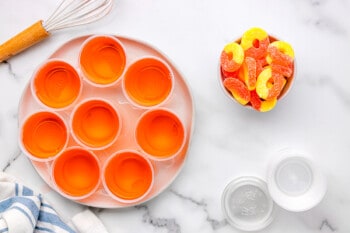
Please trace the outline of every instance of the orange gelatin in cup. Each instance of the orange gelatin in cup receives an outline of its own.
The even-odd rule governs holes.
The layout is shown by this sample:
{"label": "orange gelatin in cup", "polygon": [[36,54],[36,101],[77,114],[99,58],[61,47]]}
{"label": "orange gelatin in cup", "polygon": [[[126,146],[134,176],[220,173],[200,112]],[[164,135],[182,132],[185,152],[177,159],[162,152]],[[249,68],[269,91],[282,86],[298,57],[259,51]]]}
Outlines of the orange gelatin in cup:
{"label": "orange gelatin in cup", "polygon": [[161,61],[157,59],[151,58],[144,58],[137,61],[131,65],[125,75],[124,80],[124,87],[127,94],[134,102],[140,105],[148,107],[157,105],[164,101],[170,94],[173,86],[173,76],[170,70],[167,65]]}
{"label": "orange gelatin in cup", "polygon": [[50,107],[55,108],[62,108],[68,106],[76,100],[80,93],[81,85],[81,81],[79,76],[76,70],[69,64],[63,61],[57,60],[51,60],[46,63],[41,67],[39,69],[35,75],[33,81],[33,92],[42,103]]}
{"label": "orange gelatin in cup", "polygon": [[117,136],[120,128],[120,121],[118,115],[116,111],[111,105],[104,101],[100,100],[91,100],[85,102],[78,107],[73,115],[72,126],[73,131],[80,141],[86,145],[95,148],[102,147],[112,143]]}
{"label": "orange gelatin in cup", "polygon": [[23,125],[22,132],[22,142],[26,150],[34,157],[41,159],[46,159],[52,157],[56,155],[64,148],[67,141],[68,136],[67,129],[62,119],[61,119],[56,115],[50,112],[38,112],[27,119]]}
{"label": "orange gelatin in cup", "polygon": [[179,151],[183,144],[185,140],[185,131],[183,125],[179,119],[176,115],[170,112],[163,109],[159,109],[150,111],[143,115],[139,121],[136,131],[136,138],[138,143],[144,151],[150,155],[160,159],[169,157],[175,154]]}
{"label": "orange gelatin in cup", "polygon": [[126,62],[126,57],[125,52],[121,44],[115,38],[108,36],[98,36],[89,39],[83,46],[80,56],[80,65],[84,73],[90,81],[94,83],[103,85],[112,83],[118,80],[122,74],[124,70]]}
{"label": "orange gelatin in cup", "polygon": [[143,157],[139,155],[134,152],[125,151],[115,155],[109,161],[105,169],[104,174],[105,183],[110,192],[117,197],[124,200],[134,200],[143,196],[150,188],[153,182],[153,170],[150,163]]}
{"label": "orange gelatin in cup", "polygon": [[71,148],[66,151],[59,156],[55,161],[53,167],[53,177],[57,186],[60,190],[66,194],[74,197],[78,197],[90,194],[96,188],[99,183],[100,175],[100,169],[99,164],[97,160],[91,152],[84,150],[80,148]]}

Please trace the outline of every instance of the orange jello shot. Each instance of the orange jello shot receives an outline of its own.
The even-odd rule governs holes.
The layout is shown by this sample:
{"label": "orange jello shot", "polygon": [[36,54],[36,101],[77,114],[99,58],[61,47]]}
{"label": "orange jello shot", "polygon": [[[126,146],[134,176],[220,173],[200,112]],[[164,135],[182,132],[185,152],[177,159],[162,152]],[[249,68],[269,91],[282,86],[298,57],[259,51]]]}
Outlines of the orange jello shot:
{"label": "orange jello shot", "polygon": [[123,88],[124,92],[131,102],[141,107],[150,107],[158,105],[165,101],[170,95],[173,89],[174,83],[173,74],[169,66],[163,61],[157,58],[149,57],[145,57],[134,62],[128,69],[125,74],[123,81]]}
{"label": "orange jello shot", "polygon": [[121,129],[121,120],[118,113],[116,108],[110,103],[105,100],[99,99],[89,99],[84,102],[79,104],[74,110],[72,114],[72,119],[71,124],[73,132],[73,136],[84,146],[86,146],[92,149],[103,149],[112,144],[116,140]]}
{"label": "orange jello shot", "polygon": [[65,151],[55,159],[52,168],[52,177],[54,182],[58,189],[63,195],[73,199],[81,199],[89,196],[94,193],[98,187],[100,180],[100,167],[99,162],[96,156],[91,152],[78,147],[72,147]]}
{"label": "orange jello shot", "polygon": [[63,119],[58,115],[52,112],[43,111],[35,113],[27,118],[22,125],[21,130],[20,144],[27,153],[26,154],[32,159],[38,161],[48,161],[53,159],[57,155],[66,147],[68,140],[68,134],[67,127]]}
{"label": "orange jello shot", "polygon": [[102,86],[111,85],[117,82],[121,76],[124,70],[126,63],[126,55],[123,47],[120,41],[115,37],[106,35],[104,36],[93,36],[88,38],[83,44],[80,53],[80,57],[79,61],[82,72],[91,83]]}
{"label": "orange jello shot", "polygon": [[141,116],[137,124],[136,133],[136,140],[138,144],[144,152],[148,154],[152,158],[158,160],[162,160],[174,158],[184,146],[186,139],[186,135],[184,125],[176,114],[166,109],[159,108],[147,111]]}
{"label": "orange jello shot", "polygon": [[81,79],[79,75],[75,69],[68,63],[62,60],[54,59],[50,59],[41,65],[34,74],[33,79],[32,77],[31,87],[34,98],[38,99],[40,102],[46,106],[57,109],[60,108],[64,108],[72,104],[79,96],[82,88]]}
{"label": "orange jello shot", "polygon": [[224,46],[220,56],[220,82],[224,88],[225,92],[233,99],[242,105],[247,106],[261,112],[266,112],[272,110],[280,99],[285,96],[294,80],[294,52],[292,46],[288,43],[277,39],[271,36],[262,29],[257,27],[246,30],[240,39],[231,42]]}
{"label": "orange jello shot", "polygon": [[150,161],[145,157],[135,151],[129,150],[125,150],[117,153],[109,158],[104,168],[103,173],[103,182],[106,189],[113,198],[119,201],[124,203],[128,203],[137,202],[141,200],[149,193],[153,185],[154,181],[154,172],[153,167]]}

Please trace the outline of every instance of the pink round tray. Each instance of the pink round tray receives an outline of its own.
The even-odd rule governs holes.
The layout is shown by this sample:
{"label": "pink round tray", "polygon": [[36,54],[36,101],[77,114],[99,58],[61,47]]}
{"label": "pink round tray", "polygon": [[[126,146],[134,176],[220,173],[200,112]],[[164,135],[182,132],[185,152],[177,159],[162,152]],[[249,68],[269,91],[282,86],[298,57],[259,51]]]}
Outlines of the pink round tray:
{"label": "pink round tray", "polygon": [[[149,56],[160,58],[167,62],[171,69],[174,75],[174,90],[168,100],[158,107],[169,109],[178,115],[185,127],[186,131],[186,143],[179,155],[173,159],[166,161],[162,161],[150,160],[154,166],[155,176],[154,184],[151,190],[147,196],[136,203],[122,203],[112,198],[103,187],[102,182],[96,192],[87,198],[73,201],[86,205],[103,208],[118,208],[131,206],[145,202],[155,197],[170,185],[177,176],[184,164],[190,142],[193,129],[194,113],[193,100],[189,89],[185,81],[180,73],[167,57],[157,50],[149,45],[136,40],[120,36],[116,36],[124,46],[127,57],[127,62],[126,66],[128,66],[134,61],[142,57]],[[129,102],[123,93],[121,84],[116,86],[101,88],[97,88],[90,85],[84,81],[82,94],[76,103],[83,101],[88,98],[105,98],[114,103],[121,111],[124,116],[122,131],[116,143],[108,148],[101,151],[93,151],[99,158],[102,166],[110,155],[120,150],[129,149],[140,151],[139,147],[135,141],[134,134],[135,123],[140,115],[148,109],[137,108]],[[79,53],[82,43],[90,36],[88,35],[70,40],[57,49],[50,57],[61,59],[69,63],[79,71],[78,58]],[[22,127],[23,121],[27,116],[39,111],[47,110],[44,106],[40,105],[32,95],[30,86],[28,84],[23,93],[19,106],[19,127]],[[51,177],[51,170],[52,162],[40,162],[31,160],[34,167],[47,184],[57,191]],[[65,119],[69,118],[69,113],[73,110],[70,108],[65,110],[54,111]],[[67,147],[79,145],[71,135]]]}

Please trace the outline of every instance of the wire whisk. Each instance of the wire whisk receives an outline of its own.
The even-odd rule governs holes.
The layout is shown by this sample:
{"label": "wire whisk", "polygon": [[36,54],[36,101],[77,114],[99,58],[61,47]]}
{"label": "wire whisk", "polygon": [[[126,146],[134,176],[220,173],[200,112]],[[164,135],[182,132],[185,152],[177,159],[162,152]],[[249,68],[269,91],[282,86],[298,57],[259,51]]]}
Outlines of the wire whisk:
{"label": "wire whisk", "polygon": [[113,0],[63,0],[49,18],[45,21],[41,20],[38,21],[26,29],[4,43],[5,44],[0,45],[0,62],[2,62],[14,55],[20,52],[46,38],[54,31],[66,28],[87,24],[98,20],[106,15],[111,11]]}

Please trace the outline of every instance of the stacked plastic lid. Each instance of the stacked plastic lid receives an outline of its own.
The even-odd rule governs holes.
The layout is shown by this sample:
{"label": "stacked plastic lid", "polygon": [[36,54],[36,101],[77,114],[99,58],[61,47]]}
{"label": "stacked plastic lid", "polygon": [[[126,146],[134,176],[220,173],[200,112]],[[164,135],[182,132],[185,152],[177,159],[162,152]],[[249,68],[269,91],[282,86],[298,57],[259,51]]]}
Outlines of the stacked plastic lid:
{"label": "stacked plastic lid", "polygon": [[149,45],[132,39],[107,35],[95,35],[76,38],[63,45],[48,59],[38,66],[23,94],[19,111],[19,123],[20,131],[19,140],[21,147],[39,173],[48,184],[65,197],[87,205],[101,207],[125,207],[143,202],[157,195],[171,183],[179,172],[185,160],[192,130],[193,112],[192,98],[188,88],[181,75],[166,57]]}
{"label": "stacked plastic lid", "polygon": [[282,150],[271,162],[267,170],[267,174],[265,179],[252,176],[239,177],[231,181],[226,187],[222,195],[222,209],[229,223],[236,228],[246,231],[256,231],[262,229],[267,226],[273,221],[276,210],[279,207],[290,211],[297,212],[309,210],[318,204],[322,199],[326,192],[326,181],[324,176],[313,160],[311,156],[307,154],[292,150]]}

